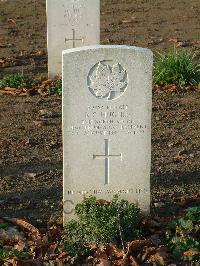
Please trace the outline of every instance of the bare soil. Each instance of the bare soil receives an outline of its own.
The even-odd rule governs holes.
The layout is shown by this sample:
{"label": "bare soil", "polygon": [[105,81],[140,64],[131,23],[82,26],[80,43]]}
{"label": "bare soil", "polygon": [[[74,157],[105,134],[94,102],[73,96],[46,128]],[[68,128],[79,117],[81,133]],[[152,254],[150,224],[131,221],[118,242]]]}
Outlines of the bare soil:
{"label": "bare soil", "polygon": [[[42,226],[48,223],[62,223],[62,146],[61,123],[61,97],[56,96],[40,97],[42,96],[21,97],[5,96],[0,96],[0,168],[0,216],[15,216],[25,218],[31,222]],[[196,199],[200,190],[199,178],[200,172],[200,137],[199,133],[200,97],[199,90],[190,92],[170,93],[153,93],[152,141],[152,162],[151,177],[152,211],[163,215],[173,213],[183,206],[191,206],[197,203]],[[105,44],[127,44],[148,47],[156,51],[162,51],[176,46],[194,50],[199,54],[200,24],[200,18],[198,14],[200,7],[200,0],[167,0],[140,0],[131,1],[101,0],[101,42]],[[45,0],[0,0],[0,74],[22,72],[37,75],[47,74],[46,29]]]}

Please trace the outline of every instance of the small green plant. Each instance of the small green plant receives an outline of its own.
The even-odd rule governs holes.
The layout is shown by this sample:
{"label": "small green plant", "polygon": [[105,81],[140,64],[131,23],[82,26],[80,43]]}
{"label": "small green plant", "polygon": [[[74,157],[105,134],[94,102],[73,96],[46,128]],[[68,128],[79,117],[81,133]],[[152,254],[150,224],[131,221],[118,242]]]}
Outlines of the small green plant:
{"label": "small green plant", "polygon": [[[199,237],[200,231],[199,225],[200,217],[200,207],[193,207],[188,209],[187,210],[185,216],[176,220],[172,221],[169,225],[168,230],[166,234],[166,240],[173,253],[176,258],[181,258],[190,260],[195,259],[199,256],[196,253],[200,252],[200,241]],[[186,251],[191,251],[191,255],[193,251],[194,252],[195,256],[184,256],[184,252],[188,252]]]}
{"label": "small green plant", "polygon": [[186,51],[181,51],[183,50],[177,51],[176,50],[163,54],[159,54],[156,59],[154,65],[154,83],[163,85],[164,84],[175,84],[181,86],[179,87],[183,87],[187,85],[195,85],[199,83],[200,81],[200,64],[195,63],[195,55],[190,52]]}
{"label": "small green plant", "polygon": [[66,251],[73,257],[78,256],[90,255],[91,251],[89,244],[88,244],[86,235],[87,233],[87,227],[86,229],[84,223],[79,221],[73,220],[71,220],[65,225],[63,233],[63,240],[61,246]]}
{"label": "small green plant", "polygon": [[62,80],[60,79],[58,80],[56,80],[55,83],[55,89],[56,95],[57,93],[60,97],[62,94]]}
{"label": "small green plant", "polygon": [[4,222],[0,222],[0,229],[4,229],[10,226],[8,223]]}
{"label": "small green plant", "polygon": [[17,88],[15,89],[27,88],[31,87],[34,81],[29,77],[25,76],[21,74],[10,74],[12,75],[7,75],[0,80],[0,89],[2,89],[6,87]]}
{"label": "small green plant", "polygon": [[50,94],[54,93],[60,96],[62,95],[62,81],[61,79],[57,79],[56,81],[55,79],[54,86],[50,87],[49,86],[48,93]]}
{"label": "small green plant", "polygon": [[23,259],[28,259],[30,258],[30,254],[28,252],[15,250],[16,249],[11,250],[7,250],[3,248],[0,247],[0,261],[7,260],[5,259],[11,258],[18,257],[16,258]]}
{"label": "small green plant", "polygon": [[76,205],[75,211],[79,220],[72,220],[65,225],[63,235],[63,246],[66,251],[73,256],[78,255],[82,255],[89,251],[91,246],[101,246],[105,245],[109,243],[113,243],[124,246],[124,243],[131,240],[139,235],[139,228],[140,210],[134,204],[129,202],[125,200],[120,200],[118,196],[114,196],[111,202],[103,201],[98,201],[95,197],[91,196],[84,199],[81,203]]}

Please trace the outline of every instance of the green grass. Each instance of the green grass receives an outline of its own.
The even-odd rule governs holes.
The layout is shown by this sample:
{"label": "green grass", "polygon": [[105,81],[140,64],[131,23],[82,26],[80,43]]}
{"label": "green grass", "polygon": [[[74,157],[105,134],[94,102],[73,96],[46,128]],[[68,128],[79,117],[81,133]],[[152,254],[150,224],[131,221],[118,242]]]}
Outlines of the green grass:
{"label": "green grass", "polygon": [[56,81],[55,79],[54,85],[55,86],[51,87],[47,90],[49,94],[56,94],[60,96],[62,95],[62,81],[61,79],[57,79]]}
{"label": "green grass", "polygon": [[0,81],[0,89],[2,89],[6,87],[17,88],[15,89],[27,88],[31,87],[33,85],[34,81],[33,79],[27,76],[20,74],[11,74],[3,77]]}
{"label": "green grass", "polygon": [[183,87],[189,85],[197,85],[200,81],[200,64],[196,63],[195,60],[195,54],[192,53],[187,51],[181,50],[178,51],[174,50],[176,51],[171,51],[167,53],[162,54],[158,54],[155,60],[153,73],[154,79],[154,83],[157,84],[161,85],[170,84],[175,84],[181,87]]}
{"label": "green grass", "polygon": [[[173,84],[177,85],[182,88],[189,85],[198,85],[200,82],[200,64],[196,62],[195,54],[184,50],[176,50],[161,54],[158,54],[155,58],[154,66],[153,71],[154,84],[162,85]],[[0,80],[0,89],[8,87],[19,89],[24,88],[31,88],[36,82],[38,83],[39,81],[33,78],[20,74],[11,74],[7,75]],[[60,96],[62,95],[62,79],[55,79],[52,86],[46,87],[48,94],[56,94]]]}
{"label": "green grass", "polygon": [[[34,85],[39,84],[41,79],[34,78],[30,77],[18,73],[16,74],[10,74],[3,77],[0,81],[0,89],[5,89],[3,88],[7,87],[18,89],[27,88],[32,88]],[[60,79],[55,79],[52,84],[51,86],[47,86],[46,89],[47,93],[50,94],[56,94],[60,96],[62,95],[62,80]]]}

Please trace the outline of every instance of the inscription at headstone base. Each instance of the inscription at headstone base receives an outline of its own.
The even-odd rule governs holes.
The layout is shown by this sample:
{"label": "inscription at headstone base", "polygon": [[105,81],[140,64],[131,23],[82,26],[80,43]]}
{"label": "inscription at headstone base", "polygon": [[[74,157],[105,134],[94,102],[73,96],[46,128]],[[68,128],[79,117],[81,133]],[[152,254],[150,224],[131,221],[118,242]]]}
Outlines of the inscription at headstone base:
{"label": "inscription at headstone base", "polygon": [[94,195],[98,198],[109,200],[116,194],[123,198],[135,203],[145,212],[149,212],[150,200],[150,178],[151,144],[152,66],[152,52],[148,49],[126,46],[103,46],[99,45],[72,49],[63,51],[63,120],[64,180],[64,222],[73,217],[75,205],[82,200],[84,196]]}
{"label": "inscription at headstone base", "polygon": [[48,57],[48,71],[49,77],[53,77],[58,74],[61,75],[62,65],[62,51],[67,49],[72,48],[89,45],[99,44],[100,40],[100,0],[46,0],[47,12],[47,35]]}

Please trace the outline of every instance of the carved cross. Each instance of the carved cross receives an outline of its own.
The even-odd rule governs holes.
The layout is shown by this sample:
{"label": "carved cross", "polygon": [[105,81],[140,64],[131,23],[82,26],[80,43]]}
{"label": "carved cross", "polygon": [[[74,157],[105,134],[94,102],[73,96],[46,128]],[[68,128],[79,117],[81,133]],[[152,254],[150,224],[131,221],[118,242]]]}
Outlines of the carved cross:
{"label": "carved cross", "polygon": [[84,39],[83,38],[81,39],[76,38],[76,36],[75,29],[72,29],[73,34],[71,39],[69,39],[65,38],[65,43],[68,41],[73,41],[73,48],[77,47],[76,46],[76,41],[81,41],[83,45]]}
{"label": "carved cross", "polygon": [[101,155],[93,155],[93,159],[104,159],[105,161],[105,185],[108,184],[109,184],[109,167],[110,159],[118,159],[122,160],[122,153],[121,153],[117,155],[115,155],[109,154],[109,141],[110,141],[109,139],[105,139],[105,154]]}

